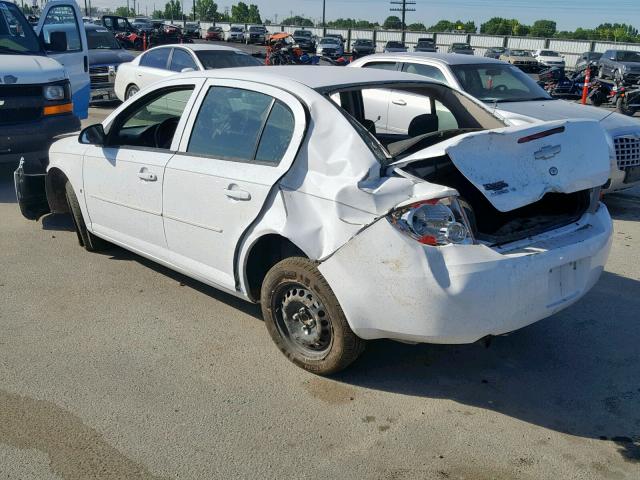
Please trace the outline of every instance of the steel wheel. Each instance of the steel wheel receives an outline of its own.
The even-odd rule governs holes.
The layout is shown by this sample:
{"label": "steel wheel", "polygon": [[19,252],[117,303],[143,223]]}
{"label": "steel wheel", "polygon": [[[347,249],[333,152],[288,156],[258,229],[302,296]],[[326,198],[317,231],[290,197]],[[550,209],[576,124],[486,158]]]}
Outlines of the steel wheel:
{"label": "steel wheel", "polygon": [[272,297],[272,308],[276,316],[276,325],[283,339],[287,342],[289,347],[310,359],[322,359],[330,351],[333,340],[333,331],[327,310],[316,294],[308,288],[298,283],[282,284]]}

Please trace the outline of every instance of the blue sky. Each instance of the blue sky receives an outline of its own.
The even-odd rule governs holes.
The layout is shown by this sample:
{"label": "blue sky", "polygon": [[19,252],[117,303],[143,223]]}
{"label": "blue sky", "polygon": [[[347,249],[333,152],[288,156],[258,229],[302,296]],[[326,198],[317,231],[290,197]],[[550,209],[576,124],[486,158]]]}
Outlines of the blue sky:
{"label": "blue sky", "polygon": [[[556,20],[560,29],[574,29],[580,26],[592,27],[604,22],[620,22],[631,23],[640,29],[640,0],[461,0],[416,0],[416,11],[408,14],[407,23],[421,22],[429,26],[441,19],[458,20],[474,20],[478,25],[489,18],[499,16],[519,19],[523,23],[529,23],[541,18]],[[358,18],[382,22],[389,14],[389,0],[326,0],[328,20],[343,17]],[[291,12],[320,20],[322,13],[322,0],[243,0],[247,3],[254,3],[258,5],[263,17],[271,19],[277,14],[279,19],[289,16]],[[143,13],[146,6],[150,14],[154,4],[159,9],[166,2],[162,0],[139,0],[140,9]],[[93,0],[92,5],[113,7],[126,4],[126,0]],[[232,0],[214,0],[219,6],[219,11],[236,2]],[[185,10],[192,5],[192,0],[184,0]]]}

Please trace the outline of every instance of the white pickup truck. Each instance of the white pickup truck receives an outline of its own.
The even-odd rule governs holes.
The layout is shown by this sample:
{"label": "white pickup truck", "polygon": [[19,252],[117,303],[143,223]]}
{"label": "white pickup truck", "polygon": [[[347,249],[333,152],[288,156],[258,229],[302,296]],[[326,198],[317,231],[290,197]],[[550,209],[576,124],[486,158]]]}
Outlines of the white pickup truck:
{"label": "white pickup truck", "polygon": [[40,175],[46,168],[49,147],[56,136],[80,129],[80,119],[87,118],[90,92],[87,42],[81,12],[76,2],[69,0],[51,0],[44,6],[35,32],[15,3],[0,0],[0,163],[14,163],[17,167],[19,160],[24,159],[15,176],[18,195],[22,195],[26,201],[20,203],[32,216],[38,213],[29,211],[29,204],[38,204],[29,200],[30,192],[40,191],[29,186],[43,182],[44,176]]}

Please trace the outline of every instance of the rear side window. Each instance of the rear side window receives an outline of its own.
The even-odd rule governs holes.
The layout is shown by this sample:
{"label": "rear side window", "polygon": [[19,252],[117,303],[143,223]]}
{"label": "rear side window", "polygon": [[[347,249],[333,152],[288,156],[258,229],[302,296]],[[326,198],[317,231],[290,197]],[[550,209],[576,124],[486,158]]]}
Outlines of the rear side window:
{"label": "rear side window", "polygon": [[407,73],[411,73],[416,74],[438,81],[446,84],[447,82],[442,71],[438,68],[430,65],[418,64],[412,64],[405,64],[403,67],[403,71]]}
{"label": "rear side window", "polygon": [[291,142],[294,126],[294,118],[292,112],[282,103],[267,95],[258,92],[228,87],[212,87],[207,93],[194,124],[187,152],[221,159],[250,162],[260,162],[275,165],[279,163]]}
{"label": "rear side window", "polygon": [[186,68],[191,68],[194,70],[198,70],[197,66],[191,55],[187,52],[179,48],[175,48],[172,55],[170,69],[175,72],[180,72]]}
{"label": "rear side window", "polygon": [[397,70],[397,63],[395,62],[372,62],[365,65],[364,64],[364,68],[371,68],[385,70]]}
{"label": "rear side window", "polygon": [[166,69],[170,51],[170,49],[166,48],[159,49],[150,51],[143,55],[140,61],[140,66],[150,67],[153,68]]}
{"label": "rear side window", "polygon": [[247,54],[231,51],[198,51],[196,54],[203,65],[205,69],[230,68],[234,67],[257,66],[261,66],[262,64],[259,60]]}

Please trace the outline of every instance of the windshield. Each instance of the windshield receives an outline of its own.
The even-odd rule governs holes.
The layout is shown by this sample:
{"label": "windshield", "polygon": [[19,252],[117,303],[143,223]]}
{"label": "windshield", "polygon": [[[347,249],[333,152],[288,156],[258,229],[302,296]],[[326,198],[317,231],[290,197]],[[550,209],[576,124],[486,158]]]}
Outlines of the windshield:
{"label": "windshield", "polygon": [[398,42],[388,42],[387,45],[387,47],[398,48],[403,48],[404,46],[402,43]]}
{"label": "windshield", "polygon": [[355,44],[353,45],[364,46],[373,46],[373,42],[370,40],[356,40]]}
{"label": "windshield", "polygon": [[264,27],[249,27],[250,32],[266,32],[266,28]]}
{"label": "windshield", "polygon": [[558,57],[560,56],[557,52],[548,50],[544,50],[540,52],[540,56],[551,57]]}
{"label": "windshield", "polygon": [[616,55],[616,59],[619,61],[630,62],[640,62],[640,53],[631,51],[619,51]]}
{"label": "windshield", "polygon": [[87,40],[89,49],[101,49],[118,50],[122,48],[115,38],[109,31],[105,29],[95,30],[91,30],[87,29],[86,32]]}
{"label": "windshield", "polygon": [[322,39],[321,43],[326,44],[331,44],[338,45],[339,43],[339,41],[337,39],[329,37],[330,38],[326,38]]}
{"label": "windshield", "polygon": [[430,45],[435,43],[434,40],[428,39],[422,39],[418,41],[418,44],[425,44]]}
{"label": "windshield", "polygon": [[454,43],[452,46],[455,49],[469,49],[471,48],[469,44]]}
{"label": "windshield", "polygon": [[213,69],[238,67],[257,66],[263,65],[259,60],[249,55],[240,52],[219,50],[218,51],[207,50],[203,51],[197,51],[195,52],[198,58],[207,70]]}
{"label": "windshield", "polygon": [[0,54],[23,54],[42,53],[41,47],[32,27],[26,20],[15,4],[4,3],[0,3]]}
{"label": "windshield", "polygon": [[510,53],[511,56],[528,57],[532,56],[531,55],[530,52],[523,50],[511,50]]}
{"label": "windshield", "polygon": [[463,90],[482,101],[487,102],[516,102],[538,100],[549,100],[553,99],[533,79],[516,67],[504,64],[486,64],[452,65],[451,69],[458,80]]}
{"label": "windshield", "polygon": [[311,37],[312,35],[310,31],[300,31],[300,30],[294,32],[294,36],[305,37]]}

